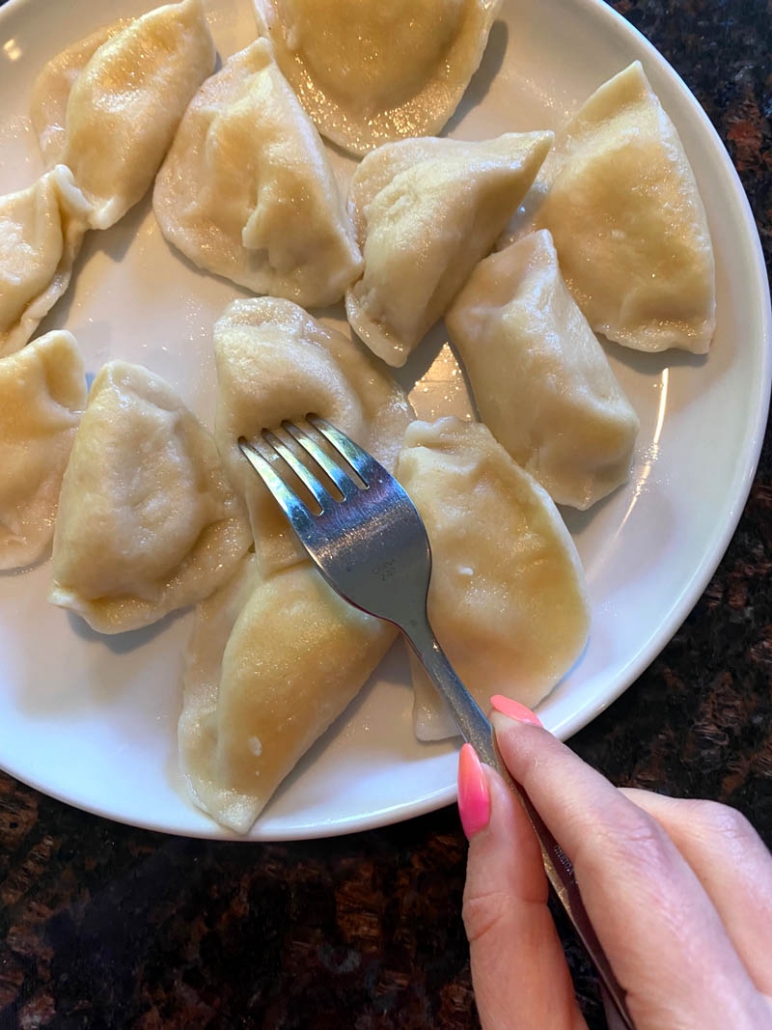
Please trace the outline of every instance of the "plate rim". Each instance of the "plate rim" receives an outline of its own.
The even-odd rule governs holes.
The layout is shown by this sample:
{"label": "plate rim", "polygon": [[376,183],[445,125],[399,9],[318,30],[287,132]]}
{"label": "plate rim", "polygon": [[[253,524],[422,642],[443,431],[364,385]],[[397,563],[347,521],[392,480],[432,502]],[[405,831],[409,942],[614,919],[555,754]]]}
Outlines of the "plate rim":
{"label": "plate rim", "polygon": [[[722,527],[685,584],[667,619],[659,625],[656,632],[632,655],[614,688],[562,720],[555,732],[562,739],[566,739],[590,723],[625,692],[663,651],[700,599],[730,545],[745,508],[754,480],[764,442],[772,383],[772,308],[765,260],[753,212],[738,173],[721,138],[694,94],[673,66],[639,30],[603,0],[555,0],[586,19],[601,19],[612,33],[637,50],[679,94],[699,124],[704,141],[710,144],[712,159],[730,188],[724,203],[736,207],[738,236],[753,273],[752,287],[758,305],[752,319],[759,324],[760,368],[744,439],[743,460],[735,471],[732,507]],[[344,835],[384,827],[438,810],[456,799],[455,783],[431,792],[424,797],[358,816],[349,816],[284,832],[275,830],[261,833],[259,820],[246,836],[235,834],[213,822],[200,828],[172,828],[150,818],[141,821],[124,817],[97,805],[84,803],[2,763],[0,767],[12,777],[49,797],[86,813],[140,829],[192,838],[249,842],[305,840]],[[8,18],[40,6],[42,0],[7,0],[0,8],[0,37]]]}

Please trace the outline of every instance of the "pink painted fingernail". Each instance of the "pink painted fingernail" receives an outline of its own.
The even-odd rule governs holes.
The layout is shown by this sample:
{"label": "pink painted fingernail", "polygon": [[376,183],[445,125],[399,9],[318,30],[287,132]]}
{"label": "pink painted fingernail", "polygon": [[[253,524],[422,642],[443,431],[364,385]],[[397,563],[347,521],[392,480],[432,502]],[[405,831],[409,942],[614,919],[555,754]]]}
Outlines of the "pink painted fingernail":
{"label": "pink painted fingernail", "polygon": [[542,727],[543,725],[538,716],[532,711],[521,703],[501,695],[495,695],[490,698],[491,707],[496,711],[518,722],[534,725]]}
{"label": "pink painted fingernail", "polygon": [[458,774],[458,808],[463,829],[468,840],[485,828],[490,820],[491,804],[487,780],[479,759],[473,747],[466,742],[461,749],[459,757]]}

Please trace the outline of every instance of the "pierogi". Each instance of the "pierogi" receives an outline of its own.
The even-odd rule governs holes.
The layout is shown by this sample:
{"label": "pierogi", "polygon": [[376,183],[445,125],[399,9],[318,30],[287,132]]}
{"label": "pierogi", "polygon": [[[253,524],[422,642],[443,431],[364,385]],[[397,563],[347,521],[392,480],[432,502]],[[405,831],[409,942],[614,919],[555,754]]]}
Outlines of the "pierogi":
{"label": "pierogi", "polygon": [[26,343],[41,321],[69,286],[73,264],[81,246],[90,206],[74,184],[70,170],[60,164],[29,188],[0,197],[0,357],[10,354]]}
{"label": "pierogi", "polygon": [[81,615],[94,630],[110,634],[146,627],[173,610],[205,599],[228,579],[251,544],[249,526],[241,503],[228,484],[212,438],[168,384],[142,367],[114,360],[102,368],[94,382],[63,480],[53,545],[53,583],[48,600]]}
{"label": "pierogi", "polygon": [[[491,695],[504,694],[534,708],[578,659],[586,642],[590,618],[584,575],[576,548],[552,500],[541,486],[508,455],[484,425],[445,417],[434,423],[414,422],[407,431],[396,473],[424,519],[432,550],[433,565],[427,613],[438,640],[464,683],[486,713]],[[419,663],[411,656],[415,692],[414,723],[418,739],[433,740],[458,734],[456,724]]]}
{"label": "pierogi", "polygon": [[372,454],[391,471],[394,467],[405,431],[413,416],[410,404],[399,385],[350,339],[319,322],[298,306],[286,300],[265,298],[233,301],[215,325],[214,338],[218,383],[215,438],[231,482],[247,502],[256,546],[264,571],[292,564],[306,556],[278,506],[238,448],[239,437],[257,441],[263,428],[275,429],[285,420],[302,420],[310,412],[329,420]]}
{"label": "pierogi", "polygon": [[0,545],[0,570],[24,567],[44,557],[51,543],[61,482],[82,413],[86,405],[86,383],[84,366],[75,339],[66,331],[52,331],[14,354],[0,360]]}
{"label": "pierogi", "polygon": [[627,480],[640,421],[618,383],[601,346],[563,282],[551,236],[546,229],[530,235],[480,263],[446,315],[446,326],[463,362],[481,419],[520,466],[536,478],[556,502],[584,510]]}
{"label": "pierogi", "polygon": [[257,557],[245,558],[238,574],[226,586],[197,609],[196,620],[186,656],[183,705],[179,726],[180,765],[195,803],[224,826],[245,834],[286,775],[360,690],[396,636],[395,628],[350,606],[333,591],[308,561],[263,577]]}
{"label": "pierogi", "polygon": [[75,181],[92,205],[89,226],[104,230],[119,220],[147,192],[169,146],[183,113],[198,86],[214,70],[215,52],[201,0],[182,0],[153,10],[136,19],[103,29],[63,52],[46,65],[34,86],[31,115],[47,165],[64,163],[72,170]]}
{"label": "pierogi", "polygon": [[675,127],[649,85],[640,62],[635,62],[598,89],[558,133],[555,149],[546,165],[538,191],[545,194],[531,224],[551,231],[567,285],[594,330],[623,345],[642,351],[661,351],[675,346],[699,354],[708,352],[715,329],[715,264],[707,219],[692,170]]}
{"label": "pierogi", "polygon": [[46,167],[51,167],[60,161],[66,145],[66,120],[68,100],[75,82],[98,48],[130,25],[132,19],[122,19],[101,28],[73,44],[48,61],[34,82],[30,102],[30,117]]}
{"label": "pierogi", "polygon": [[334,142],[360,155],[388,141],[439,132],[455,110],[481,60],[501,0],[391,0],[328,0],[323,5],[314,0],[254,0],[259,32],[270,35],[281,69],[322,134]]}
{"label": "pierogi", "polygon": [[551,132],[512,134],[474,143],[438,138],[412,139],[384,146],[364,158],[352,177],[349,199],[364,257],[364,274],[346,293],[346,307],[349,323],[372,351],[392,366],[401,366],[426,333],[444,313],[479,260],[489,252],[532,183],[552,144]]}
{"label": "pierogi", "polygon": [[337,302],[361,270],[361,255],[322,142],[274,61],[270,43],[262,38],[234,56],[202,87],[188,108],[170,152],[158,176],[154,192],[154,211],[164,236],[197,266],[228,278],[254,292],[287,298],[307,307]]}

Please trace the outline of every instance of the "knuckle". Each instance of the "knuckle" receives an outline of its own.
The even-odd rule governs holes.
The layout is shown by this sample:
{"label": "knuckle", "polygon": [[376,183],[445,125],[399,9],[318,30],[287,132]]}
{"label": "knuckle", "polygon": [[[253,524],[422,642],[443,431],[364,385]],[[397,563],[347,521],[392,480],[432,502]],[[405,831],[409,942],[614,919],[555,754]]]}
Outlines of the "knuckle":
{"label": "knuckle", "polygon": [[649,876],[663,875],[673,862],[673,847],[665,833],[652,817],[631,805],[629,809],[619,814],[612,826],[601,826],[595,834],[589,836],[580,849],[585,853],[577,857],[577,865],[582,859],[596,864],[602,861],[604,868],[608,867],[609,858],[622,867],[642,872]]}
{"label": "knuckle", "polygon": [[712,801],[697,801],[692,804],[692,813],[704,828],[703,836],[710,838],[718,838],[733,849],[738,846],[744,849],[751,841],[755,842],[757,835],[751,824],[743,814],[734,808]]}
{"label": "knuckle", "polygon": [[507,898],[502,891],[493,891],[488,893],[464,896],[462,908],[462,917],[467,938],[470,944],[478,943],[483,940],[495,935],[497,929],[503,921],[507,908]]}

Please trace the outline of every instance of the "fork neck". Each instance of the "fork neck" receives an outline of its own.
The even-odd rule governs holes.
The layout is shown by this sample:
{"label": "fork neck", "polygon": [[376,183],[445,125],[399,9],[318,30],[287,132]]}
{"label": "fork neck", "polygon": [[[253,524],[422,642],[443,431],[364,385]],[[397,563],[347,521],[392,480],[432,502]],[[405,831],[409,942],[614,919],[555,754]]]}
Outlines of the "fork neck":
{"label": "fork neck", "polygon": [[494,747],[492,727],[486,716],[461,681],[433,633],[425,614],[418,614],[401,626],[408,641],[422,663],[434,684],[449,705],[465,740],[472,744],[481,760],[495,768],[500,764]]}

